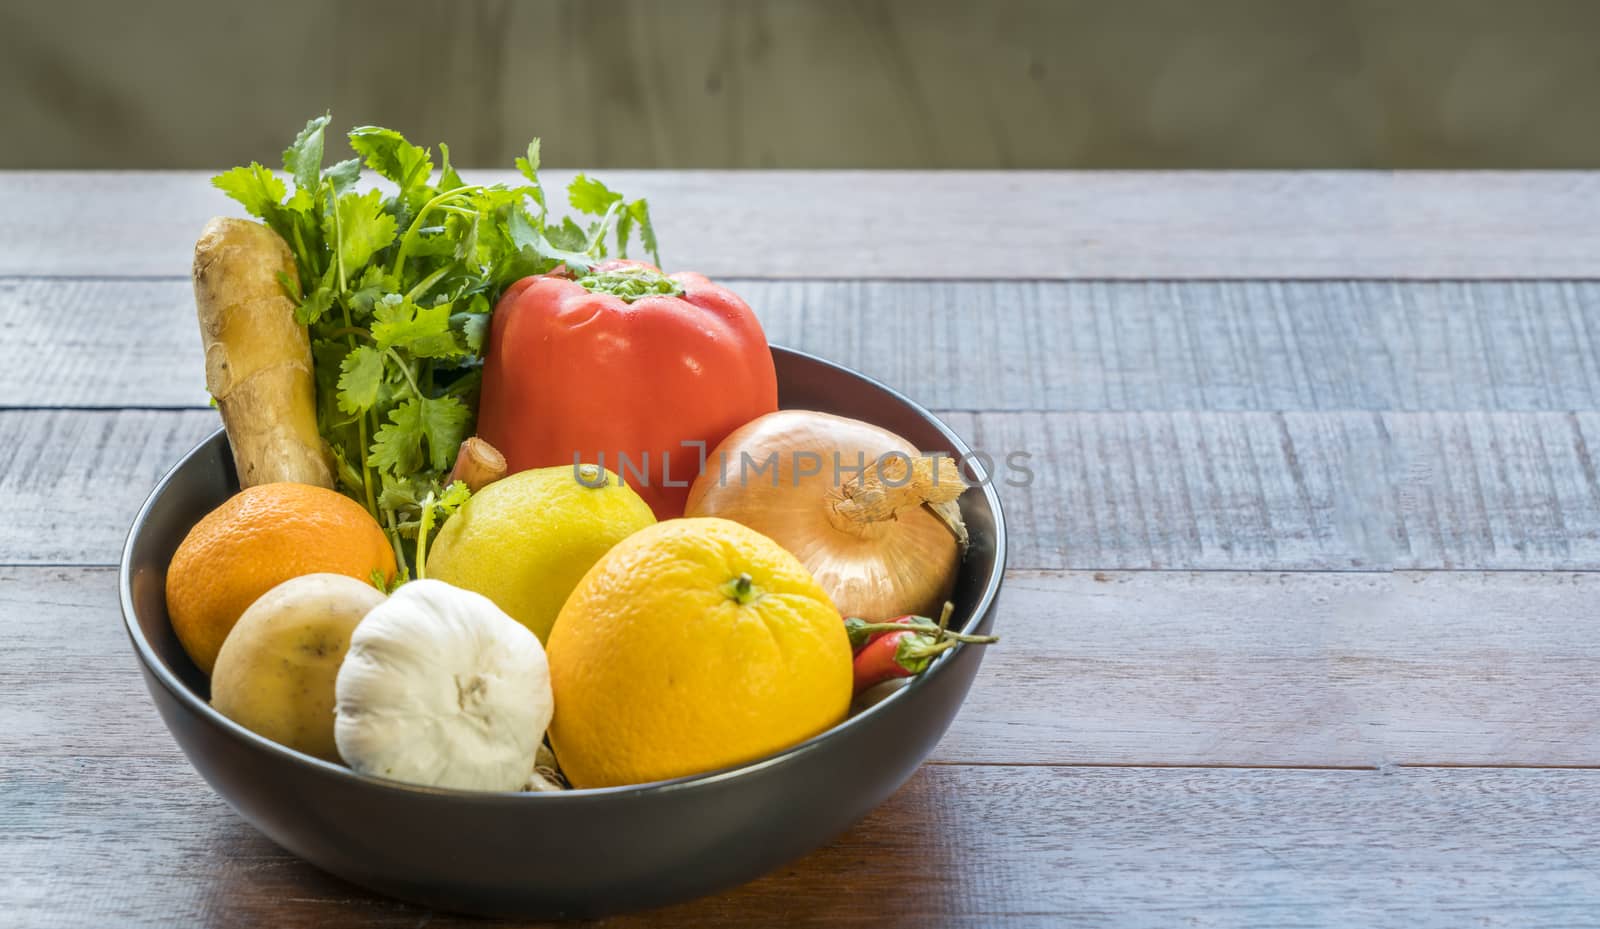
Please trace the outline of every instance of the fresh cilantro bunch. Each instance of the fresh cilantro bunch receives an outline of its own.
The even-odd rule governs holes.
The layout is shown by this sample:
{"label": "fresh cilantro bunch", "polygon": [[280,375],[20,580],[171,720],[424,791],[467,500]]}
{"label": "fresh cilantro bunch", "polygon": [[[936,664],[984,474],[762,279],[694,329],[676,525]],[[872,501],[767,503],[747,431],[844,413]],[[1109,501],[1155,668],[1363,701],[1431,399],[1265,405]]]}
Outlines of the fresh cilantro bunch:
{"label": "fresh cilantro bunch", "polygon": [[[472,432],[489,314],[501,291],[520,278],[565,267],[582,276],[613,247],[624,256],[636,227],[644,248],[660,263],[646,200],[629,200],[581,174],[568,187],[568,203],[587,220],[551,216],[539,180],[539,140],[514,162],[525,182],[517,186],[468,184],[458,175],[442,142],[437,173],[430,153],[389,128],[359,127],[347,135],[357,156],[323,167],[328,115],[310,120],[281,157],[294,189],[258,162],[217,175],[212,183],[280,234],[294,252],[299,278],[281,280],[311,338],[317,390],[319,428],[335,459],[340,488],[367,508],[387,532],[406,578],[430,527],[466,500],[465,486],[443,486],[460,444]],[[392,190],[360,184],[363,166],[394,185]]]}

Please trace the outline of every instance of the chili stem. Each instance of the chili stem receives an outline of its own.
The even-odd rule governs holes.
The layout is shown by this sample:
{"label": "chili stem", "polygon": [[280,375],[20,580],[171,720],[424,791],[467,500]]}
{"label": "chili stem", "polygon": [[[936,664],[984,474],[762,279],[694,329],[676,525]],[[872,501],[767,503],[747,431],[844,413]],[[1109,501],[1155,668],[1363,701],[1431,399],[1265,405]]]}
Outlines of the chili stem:
{"label": "chili stem", "polygon": [[947,640],[975,644],[991,644],[999,641],[999,636],[966,634],[947,630],[941,630],[924,625],[905,623],[872,623],[852,626],[850,631],[871,635],[901,631],[909,631],[936,637],[936,640]]}
{"label": "chili stem", "polygon": [[904,648],[903,657],[914,659],[921,658],[930,658],[955,647],[957,643],[954,639],[947,639],[928,646],[912,646]]}

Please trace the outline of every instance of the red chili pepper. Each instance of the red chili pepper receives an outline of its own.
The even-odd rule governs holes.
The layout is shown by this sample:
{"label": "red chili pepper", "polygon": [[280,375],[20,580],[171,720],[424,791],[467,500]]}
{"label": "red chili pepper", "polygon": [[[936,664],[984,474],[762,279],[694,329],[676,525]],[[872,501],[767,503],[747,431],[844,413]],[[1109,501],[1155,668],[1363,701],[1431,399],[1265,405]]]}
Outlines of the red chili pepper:
{"label": "red chili pepper", "polygon": [[925,617],[913,615],[903,615],[878,624],[854,617],[845,620],[846,629],[853,651],[858,654],[869,643],[885,635],[899,630],[887,627],[898,625],[911,625],[931,631],[937,631],[937,625]]}
{"label": "red chili pepper", "polygon": [[938,623],[922,616],[901,616],[884,623],[872,623],[856,618],[845,620],[848,635],[856,653],[853,663],[854,689],[857,693],[882,681],[913,676],[925,670],[936,656],[960,643],[987,644],[998,641],[998,637],[973,635],[951,632],[946,628],[954,605],[947,603]]}
{"label": "red chili pepper", "polygon": [[907,630],[883,634],[872,641],[857,654],[853,662],[854,688],[856,693],[883,681],[895,678],[910,677],[926,669],[936,655],[956,645],[954,640],[939,641],[928,635]]}

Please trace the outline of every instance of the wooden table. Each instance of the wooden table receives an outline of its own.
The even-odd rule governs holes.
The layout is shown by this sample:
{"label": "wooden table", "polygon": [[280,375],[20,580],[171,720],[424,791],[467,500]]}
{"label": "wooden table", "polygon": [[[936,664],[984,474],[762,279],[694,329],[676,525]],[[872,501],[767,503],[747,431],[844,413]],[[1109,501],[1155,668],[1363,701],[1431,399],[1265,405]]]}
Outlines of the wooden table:
{"label": "wooden table", "polygon": [[[653,197],[670,264],[728,277],[758,310],[773,341],[822,354],[901,387],[983,448],[1031,451],[1039,479],[1003,495],[1015,532],[994,648],[962,714],[929,763],[887,804],[831,846],[738,890],[608,925],[1576,926],[1600,924],[1600,274],[1600,176],[1584,174],[619,174],[619,187]],[[218,421],[207,405],[187,274],[192,241],[206,217],[231,206],[196,174],[0,174],[0,460],[0,926],[478,926],[372,896],[289,857],[234,816],[182,759],[144,692],[117,613],[114,570],[128,521],[157,477]]]}

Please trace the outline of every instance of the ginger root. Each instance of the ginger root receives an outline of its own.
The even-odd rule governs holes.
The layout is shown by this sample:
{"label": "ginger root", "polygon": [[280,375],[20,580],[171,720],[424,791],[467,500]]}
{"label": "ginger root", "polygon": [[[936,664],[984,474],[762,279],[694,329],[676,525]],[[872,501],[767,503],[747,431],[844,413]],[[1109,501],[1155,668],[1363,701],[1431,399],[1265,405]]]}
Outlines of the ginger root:
{"label": "ginger root", "polygon": [[294,320],[295,303],[284,293],[278,274],[296,282],[297,269],[287,244],[266,225],[241,219],[218,217],[208,222],[195,246],[193,277],[198,319],[205,351],[207,387],[217,403],[230,442],[241,487],[288,480],[333,489],[334,478],[317,424],[315,383],[307,328]]}

